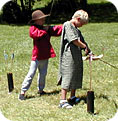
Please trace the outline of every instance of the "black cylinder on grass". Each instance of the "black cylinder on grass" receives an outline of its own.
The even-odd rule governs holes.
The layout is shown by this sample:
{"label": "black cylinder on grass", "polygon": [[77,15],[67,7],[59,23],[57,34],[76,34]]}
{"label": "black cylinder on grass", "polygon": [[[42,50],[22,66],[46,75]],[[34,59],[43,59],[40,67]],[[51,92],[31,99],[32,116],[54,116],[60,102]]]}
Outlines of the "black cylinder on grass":
{"label": "black cylinder on grass", "polygon": [[94,113],[94,92],[92,91],[88,91],[87,94],[87,112],[92,113]]}
{"label": "black cylinder on grass", "polygon": [[14,88],[13,78],[13,74],[11,73],[7,73],[8,85],[9,92],[12,92]]}

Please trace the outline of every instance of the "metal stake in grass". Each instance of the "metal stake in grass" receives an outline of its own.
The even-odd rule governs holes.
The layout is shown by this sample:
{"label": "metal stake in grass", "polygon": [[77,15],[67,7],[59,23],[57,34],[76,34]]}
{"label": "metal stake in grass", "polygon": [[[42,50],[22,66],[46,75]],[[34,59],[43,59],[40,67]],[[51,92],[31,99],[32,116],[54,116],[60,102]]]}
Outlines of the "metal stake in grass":
{"label": "metal stake in grass", "polygon": [[118,67],[115,66],[101,59],[103,56],[103,54],[102,54],[98,56],[93,56],[92,52],[91,54],[90,52],[89,57],[83,57],[83,60],[88,60],[89,59],[90,73],[90,89],[87,93],[87,111],[90,113],[94,113],[94,91],[92,91],[92,60],[99,60],[108,65],[116,69],[118,69]]}
{"label": "metal stake in grass", "polygon": [[89,55],[89,59],[90,73],[90,89],[87,93],[87,112],[92,113],[94,113],[94,91],[92,91],[92,53],[90,53]]}
{"label": "metal stake in grass", "polygon": [[89,59],[90,73],[90,89],[87,93],[87,111],[90,113],[94,113],[94,91],[92,91],[92,61],[94,60],[98,60],[102,58],[103,56],[103,54],[102,54],[98,56],[93,56],[92,52],[91,52],[88,57],[83,57],[82,56],[83,60],[88,60]]}
{"label": "metal stake in grass", "polygon": [[[12,72],[11,73],[7,73],[8,82],[9,92],[9,93],[13,91],[14,87],[13,79],[13,75]],[[13,70],[13,66],[14,58],[14,53],[12,53],[11,56],[11,71]]]}
{"label": "metal stake in grass", "polygon": [[[14,87],[13,79],[13,75],[10,71],[8,74],[7,70],[8,72],[7,68],[8,64],[7,58],[8,60],[8,56],[4,50],[5,65],[6,67],[7,77],[8,81],[8,85],[9,93],[13,91]],[[12,62],[11,63],[11,68],[12,66],[13,64],[14,54],[11,55]],[[12,70],[13,69],[11,69],[11,70]]]}
{"label": "metal stake in grass", "polygon": [[10,93],[13,91],[14,87],[13,78],[13,74],[11,73],[7,73],[8,82],[8,86],[9,92]]}

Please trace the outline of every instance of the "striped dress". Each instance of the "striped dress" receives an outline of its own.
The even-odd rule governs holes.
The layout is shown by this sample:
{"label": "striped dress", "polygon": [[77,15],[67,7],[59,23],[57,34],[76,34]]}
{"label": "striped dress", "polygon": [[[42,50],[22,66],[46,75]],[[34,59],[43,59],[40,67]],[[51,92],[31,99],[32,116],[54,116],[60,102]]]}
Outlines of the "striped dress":
{"label": "striped dress", "polygon": [[85,42],[79,29],[76,28],[68,21],[64,23],[63,28],[61,39],[61,49],[60,56],[59,73],[59,81],[60,79],[62,80],[61,85],[62,88],[65,89],[75,89],[82,88],[83,72],[83,66],[82,55],[82,51],[81,53],[82,49],[81,48],[73,44],[72,41],[78,39],[84,42]]}

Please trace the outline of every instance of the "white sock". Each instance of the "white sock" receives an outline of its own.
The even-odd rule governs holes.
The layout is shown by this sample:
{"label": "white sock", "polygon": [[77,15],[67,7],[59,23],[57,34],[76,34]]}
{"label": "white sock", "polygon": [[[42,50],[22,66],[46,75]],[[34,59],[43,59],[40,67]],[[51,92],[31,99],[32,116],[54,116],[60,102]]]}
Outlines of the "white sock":
{"label": "white sock", "polygon": [[60,100],[60,104],[61,103],[67,102],[67,100]]}
{"label": "white sock", "polygon": [[23,94],[24,96],[25,92],[21,90],[21,94]]}

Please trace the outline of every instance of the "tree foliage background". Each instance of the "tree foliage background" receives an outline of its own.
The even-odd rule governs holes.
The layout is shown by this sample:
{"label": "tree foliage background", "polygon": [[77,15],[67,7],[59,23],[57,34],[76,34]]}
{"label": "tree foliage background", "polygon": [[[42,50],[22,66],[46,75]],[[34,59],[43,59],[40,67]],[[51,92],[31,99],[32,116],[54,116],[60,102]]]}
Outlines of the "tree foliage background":
{"label": "tree foliage background", "polygon": [[26,24],[31,18],[31,14],[34,10],[38,9],[42,10],[45,14],[49,14],[50,12],[51,16],[48,18],[51,20],[47,20],[47,23],[62,23],[67,20],[71,18],[72,14],[78,9],[83,9],[88,12],[90,20],[90,22],[118,22],[118,16],[117,12],[115,8],[111,3],[107,2],[96,4],[97,3],[87,4],[88,1],[86,0],[44,0],[13,0],[4,5],[4,6],[0,15],[0,22],[2,23],[6,22],[10,24]]}
{"label": "tree foliage background", "polygon": [[31,13],[32,7],[35,1],[33,0],[13,0],[7,3],[3,6],[2,20],[7,22],[8,23],[23,23],[28,21],[29,19],[29,17]]}
{"label": "tree foliage background", "polygon": [[[11,23],[27,23],[31,18],[31,14],[33,10],[33,4],[34,6],[35,2],[39,2],[43,0],[13,0],[4,5],[3,10],[2,17],[1,17],[3,22],[4,21],[10,24]],[[53,11],[54,15],[52,16],[55,16],[55,14],[61,14],[59,15],[66,14],[70,13],[74,11],[75,11],[76,8],[78,8],[79,3],[82,5],[83,9],[86,9],[87,0],[48,0],[48,5],[44,6],[42,7],[44,8],[36,8],[39,9],[43,10],[46,13],[50,13],[52,10],[53,7]]]}

